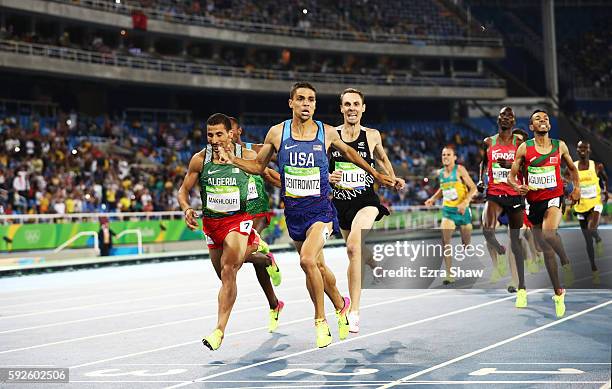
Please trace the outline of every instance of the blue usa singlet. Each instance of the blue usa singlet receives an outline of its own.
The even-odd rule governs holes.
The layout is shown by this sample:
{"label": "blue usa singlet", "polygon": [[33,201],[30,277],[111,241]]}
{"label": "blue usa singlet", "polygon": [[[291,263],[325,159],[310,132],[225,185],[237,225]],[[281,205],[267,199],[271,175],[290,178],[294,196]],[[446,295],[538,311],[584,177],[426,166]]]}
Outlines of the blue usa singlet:
{"label": "blue usa singlet", "polygon": [[308,227],[317,222],[334,222],[334,230],[337,224],[335,210],[330,199],[329,168],[325,142],[325,133],[323,124],[319,121],[315,121],[318,129],[314,139],[301,141],[293,139],[291,135],[291,120],[284,121],[281,143],[278,152],[278,161],[281,178],[281,196],[285,205],[285,215],[290,236],[293,240],[304,241]]}

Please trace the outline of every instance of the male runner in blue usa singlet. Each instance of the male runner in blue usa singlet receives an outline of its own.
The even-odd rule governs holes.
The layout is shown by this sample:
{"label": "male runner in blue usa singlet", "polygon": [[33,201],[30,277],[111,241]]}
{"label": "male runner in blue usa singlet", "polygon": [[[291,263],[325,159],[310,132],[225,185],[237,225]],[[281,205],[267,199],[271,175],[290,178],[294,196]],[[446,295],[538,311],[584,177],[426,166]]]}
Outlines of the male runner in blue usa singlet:
{"label": "male runner in blue usa singlet", "polygon": [[234,156],[230,147],[221,158],[251,174],[260,174],[277,151],[282,186],[281,195],[285,205],[285,215],[289,233],[300,256],[300,264],[306,275],[306,284],[315,308],[316,343],[318,347],[325,347],[330,344],[332,339],[329,327],[325,320],[323,294],[327,294],[335,305],[339,327],[339,339],[347,338],[349,330],[347,315],[350,305],[350,299],[341,296],[336,287],[334,274],[326,267],[321,254],[326,240],[337,227],[337,220],[335,210],[330,199],[331,189],[329,184],[327,151],[332,145],[349,160],[370,174],[378,181],[386,185],[393,186],[395,181],[388,176],[379,173],[368,164],[357,152],[342,141],[333,127],[313,120],[313,116],[316,106],[316,90],[310,83],[300,82],[293,85],[290,93],[289,106],[292,110],[293,118],[271,127],[256,160],[245,160]]}

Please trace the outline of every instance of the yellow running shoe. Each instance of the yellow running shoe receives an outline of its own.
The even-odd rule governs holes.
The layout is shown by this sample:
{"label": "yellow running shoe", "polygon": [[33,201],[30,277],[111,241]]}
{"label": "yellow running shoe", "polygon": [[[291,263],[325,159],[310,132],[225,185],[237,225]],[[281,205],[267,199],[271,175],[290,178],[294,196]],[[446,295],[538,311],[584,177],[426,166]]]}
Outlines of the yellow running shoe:
{"label": "yellow running shoe", "polygon": [[224,336],[223,332],[219,329],[215,329],[211,334],[206,337],[202,338],[202,343],[212,351],[217,350],[220,346],[222,342]]}
{"label": "yellow running shoe", "polygon": [[267,265],[266,270],[269,275],[273,285],[275,286],[279,286],[281,284],[282,276],[279,268],[275,260],[274,255],[270,252],[266,254],[270,259],[272,264],[268,266]]}
{"label": "yellow running shoe", "polygon": [[348,318],[348,314],[350,307],[351,303],[349,297],[343,297],[344,305],[341,310],[336,310],[336,313],[338,325],[339,339],[342,340],[346,339],[348,336],[350,327]]}
{"label": "yellow running shoe", "polygon": [[527,294],[525,289],[519,289],[517,292],[515,303],[515,307],[518,308],[526,308],[527,306]]}
{"label": "yellow running shoe", "polygon": [[449,285],[454,283],[455,282],[455,278],[449,275],[445,277],[443,281],[443,285]]}
{"label": "yellow running shoe", "polygon": [[598,240],[600,241],[596,241],[595,246],[595,253],[596,257],[602,257],[604,254],[604,250],[603,239]]}
{"label": "yellow running shoe", "polygon": [[325,319],[315,319],[316,335],[316,343],[318,348],[323,348],[331,344],[332,340],[332,336],[328,325]]}
{"label": "yellow running shoe", "polygon": [[505,253],[503,254],[498,254],[497,263],[497,269],[501,278],[508,274],[508,263],[507,254]]}
{"label": "yellow running shoe", "polygon": [[270,309],[269,314],[269,320],[268,329],[270,333],[274,333],[277,328],[279,324],[279,316],[285,305],[283,301],[279,300],[278,301],[277,305],[275,309]]}
{"label": "yellow running shoe", "polygon": [[599,271],[597,270],[592,272],[592,281],[594,285],[599,285],[601,284]]}
{"label": "yellow running shoe", "polygon": [[494,267],[490,278],[490,282],[493,284],[496,284],[502,277],[501,273],[500,275],[499,267]]}
{"label": "yellow running shoe", "polygon": [[563,274],[564,282],[566,288],[571,287],[573,286],[574,280],[574,274],[570,264],[569,263],[567,264],[562,266],[562,270]]}
{"label": "yellow running shoe", "polygon": [[565,309],[564,298],[566,293],[564,288],[563,290],[562,288],[562,294],[560,295],[555,294],[552,298],[555,304],[556,317],[559,318],[563,317],[565,313],[566,307]]}
{"label": "yellow running shoe", "polygon": [[535,274],[539,272],[539,266],[536,259],[527,259],[526,262],[527,269],[530,274]]}

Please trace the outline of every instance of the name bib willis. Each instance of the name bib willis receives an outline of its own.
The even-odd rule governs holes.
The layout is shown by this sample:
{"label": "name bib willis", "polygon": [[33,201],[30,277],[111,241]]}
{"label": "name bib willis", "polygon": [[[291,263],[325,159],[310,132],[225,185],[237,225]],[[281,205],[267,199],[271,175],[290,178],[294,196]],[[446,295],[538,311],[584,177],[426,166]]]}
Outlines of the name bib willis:
{"label": "name bib willis", "polygon": [[342,170],[342,178],[340,182],[335,185],[339,189],[349,189],[347,190],[365,189],[366,183],[366,172],[362,169],[354,164],[349,162],[335,162],[335,170]]}
{"label": "name bib willis", "polygon": [[285,174],[285,195],[287,196],[296,198],[314,196],[320,196],[320,171],[319,167],[313,167],[307,168],[299,167],[285,166],[284,172]]}
{"label": "name bib willis", "polygon": [[240,191],[238,186],[207,186],[206,191],[207,195],[206,208],[214,212],[221,213],[226,213],[235,212],[240,210]]}
{"label": "name bib willis", "polygon": [[532,189],[545,189],[554,188],[557,186],[555,166],[534,167],[530,166],[528,168],[528,186]]}

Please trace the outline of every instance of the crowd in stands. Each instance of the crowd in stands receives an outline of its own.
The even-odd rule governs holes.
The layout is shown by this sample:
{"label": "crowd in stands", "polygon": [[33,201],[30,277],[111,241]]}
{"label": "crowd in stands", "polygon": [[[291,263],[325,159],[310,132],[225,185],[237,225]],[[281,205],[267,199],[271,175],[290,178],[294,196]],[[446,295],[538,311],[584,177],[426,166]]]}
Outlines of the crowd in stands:
{"label": "crowd in stands", "polygon": [[0,213],[6,214],[19,213],[66,213],[116,211],[118,212],[178,210],[177,191],[184,176],[187,160],[181,150],[190,150],[195,143],[200,144],[202,132],[197,129],[188,133],[177,131],[172,124],[161,124],[154,129],[134,122],[128,127],[106,118],[98,120],[79,120],[77,115],[71,114],[48,122],[34,120],[30,128],[22,128],[14,117],[4,118],[0,132]]}
{"label": "crowd in stands", "polygon": [[375,39],[378,34],[454,36],[466,36],[465,27],[453,14],[439,3],[426,0],[414,0],[410,1],[394,0],[314,0],[299,1],[293,0],[282,2],[270,0],[196,0],[181,1],[166,0],[127,0],[128,6],[143,7],[145,15],[148,9],[153,9],[173,17],[183,15],[188,16],[193,15],[225,20],[291,27],[306,30],[336,30],[353,33],[356,39]]}
{"label": "crowd in stands", "polygon": [[280,77],[277,71],[286,71],[289,78],[300,78],[300,74],[309,73],[332,75],[357,75],[365,83],[396,83],[402,81],[409,82],[412,78],[421,76],[424,61],[420,60],[385,55],[369,56],[370,55],[311,53],[300,52],[287,49],[272,49],[223,46],[206,46],[196,43],[188,43],[182,51],[177,45],[169,47],[158,47],[145,40],[128,36],[114,41],[101,34],[79,35],[78,39],[66,31],[59,35],[45,35],[31,32],[17,33],[12,25],[0,28],[0,39],[57,46],[59,55],[60,48],[82,49],[103,55],[101,61],[112,65],[115,56],[120,55],[138,58],[164,59],[184,63],[233,67],[244,71],[244,75],[259,78],[275,79]]}
{"label": "crowd in stands", "polygon": [[592,132],[601,139],[609,142],[612,138],[612,109],[607,115],[607,116],[595,113],[591,113],[584,111],[578,111],[574,113],[573,118],[579,125]]}
{"label": "crowd in stands", "polygon": [[[99,212],[178,211],[177,193],[192,154],[203,147],[206,133],[199,124],[153,123],[147,124],[136,121],[127,122],[116,118],[102,117],[94,119],[83,118],[73,112],[50,119],[35,119],[24,125],[19,118],[7,116],[0,122],[0,214],[18,214]],[[478,149],[466,133],[444,131],[443,127],[431,128],[431,133],[423,132],[418,126],[410,124],[392,124],[389,131],[382,130],[390,159],[396,168],[397,174],[407,180],[407,190],[400,193],[388,190],[380,191],[387,204],[401,205],[420,204],[433,193],[440,160],[440,151],[446,143],[458,144],[459,161],[475,172],[478,156]],[[273,207],[283,207],[277,190],[270,190]],[[247,131],[247,141],[257,141],[261,134]],[[195,191],[192,197],[197,203],[200,199]]]}

